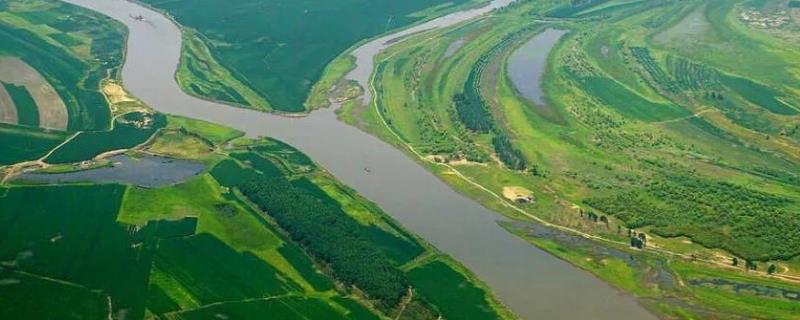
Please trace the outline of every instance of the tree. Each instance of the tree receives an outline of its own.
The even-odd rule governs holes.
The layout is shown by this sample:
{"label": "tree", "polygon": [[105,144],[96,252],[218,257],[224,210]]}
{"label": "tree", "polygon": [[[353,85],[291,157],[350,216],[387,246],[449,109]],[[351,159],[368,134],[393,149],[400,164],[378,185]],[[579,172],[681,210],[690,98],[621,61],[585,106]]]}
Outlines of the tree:
{"label": "tree", "polygon": [[635,237],[631,237],[630,239],[630,243],[631,247],[637,248],[639,249],[643,249],[644,245],[644,243],[639,238]]}
{"label": "tree", "polygon": [[767,271],[769,273],[767,274],[772,274],[776,272],[777,271],[777,267],[773,264],[770,264]]}
{"label": "tree", "polygon": [[748,259],[745,259],[745,266],[746,270],[757,270],[757,265],[752,261]]}
{"label": "tree", "polygon": [[732,265],[734,266],[738,266],[739,262],[738,258],[737,257],[733,257],[732,260]]}

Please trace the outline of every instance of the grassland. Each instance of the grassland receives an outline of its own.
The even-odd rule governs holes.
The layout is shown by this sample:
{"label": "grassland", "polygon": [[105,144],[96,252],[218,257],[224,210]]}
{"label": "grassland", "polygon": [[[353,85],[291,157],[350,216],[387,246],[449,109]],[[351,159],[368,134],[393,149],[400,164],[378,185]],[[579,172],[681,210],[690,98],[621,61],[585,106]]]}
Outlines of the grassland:
{"label": "grassland", "polygon": [[[769,297],[733,297],[729,286],[676,281],[652,284],[640,276],[651,268],[626,265],[630,245],[642,246],[666,273],[684,277],[706,270],[719,270],[718,279],[738,279],[773,287],[776,283],[796,291],[797,270],[800,185],[795,177],[800,167],[797,105],[799,76],[793,71],[800,57],[783,39],[753,30],[738,19],[740,10],[753,4],[734,1],[583,1],[576,7],[556,2],[523,2],[499,13],[447,29],[434,31],[394,45],[377,58],[371,85],[375,98],[371,106],[348,100],[339,117],[400,147],[458,190],[515,219],[548,224],[600,240],[586,249],[551,242],[547,236],[526,239],[638,296],[669,318],[724,318],[729,315],[750,318],[792,318],[791,299],[777,295]],[[541,85],[546,103],[535,103],[522,97],[506,74],[509,54],[547,27],[570,31],[550,52]],[[506,187],[522,187],[533,192],[533,202],[517,203],[500,196]],[[605,246],[619,247],[624,256],[596,259],[591,255]],[[659,286],[676,286],[675,292],[663,295]],[[455,52],[449,49],[456,42],[462,43]],[[763,305],[774,306],[774,312],[766,312]],[[671,301],[676,296],[689,306]]]}
{"label": "grassland", "polygon": [[185,91],[205,98],[243,105],[257,109],[269,109],[287,112],[298,112],[306,110],[305,104],[312,86],[321,78],[326,66],[344,51],[360,41],[418,21],[431,18],[464,5],[474,5],[475,1],[462,0],[452,1],[373,1],[369,2],[289,1],[268,2],[245,0],[222,2],[217,0],[183,1],[144,0],[143,2],[168,13],[187,29],[181,65],[177,78]]}

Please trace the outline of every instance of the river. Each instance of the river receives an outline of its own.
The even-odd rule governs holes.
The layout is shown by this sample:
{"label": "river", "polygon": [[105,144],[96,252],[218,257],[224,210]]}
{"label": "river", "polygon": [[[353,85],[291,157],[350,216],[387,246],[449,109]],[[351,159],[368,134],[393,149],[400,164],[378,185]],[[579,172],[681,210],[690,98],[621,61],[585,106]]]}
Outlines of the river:
{"label": "river", "polygon": [[[250,136],[270,136],[286,142],[303,151],[340,180],[379,205],[405,227],[463,263],[491,288],[516,314],[525,319],[655,319],[630,296],[625,295],[589,274],[552,256],[507,232],[496,223],[501,217],[455,191],[405,154],[386,143],[338,120],[332,109],[319,110],[304,117],[283,117],[206,101],[185,94],[178,86],[174,78],[180,55],[181,37],[179,28],[165,16],[125,0],[65,0],[71,3],[95,10],[122,22],[129,28],[126,62],[122,73],[123,83],[129,91],[158,111],[222,124],[244,131]],[[513,0],[496,0],[487,7],[455,13],[369,42],[354,50],[358,66],[346,77],[358,81],[365,87],[371,72],[374,55],[384,48],[387,41],[435,27],[451,25],[506,5]],[[145,21],[135,21],[131,16],[142,15]]]}

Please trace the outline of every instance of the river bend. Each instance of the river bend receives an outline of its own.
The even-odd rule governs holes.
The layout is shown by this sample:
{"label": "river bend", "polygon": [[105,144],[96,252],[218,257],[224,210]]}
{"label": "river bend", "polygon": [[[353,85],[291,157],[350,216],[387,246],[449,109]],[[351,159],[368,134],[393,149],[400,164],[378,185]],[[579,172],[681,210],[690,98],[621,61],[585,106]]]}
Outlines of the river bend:
{"label": "river bend", "polygon": [[[340,180],[379,205],[404,226],[463,263],[493,290],[498,297],[523,319],[655,319],[631,297],[623,294],[589,274],[544,252],[502,229],[495,221],[505,219],[456,192],[405,154],[386,143],[338,120],[332,109],[314,111],[307,116],[289,118],[202,100],[184,93],[178,86],[174,77],[180,56],[181,31],[171,20],[159,13],[125,0],[65,0],[71,3],[97,11],[124,23],[129,29],[126,61],[122,74],[123,83],[130,92],[158,111],[218,123],[244,131],[250,136],[270,136],[286,142],[303,151]],[[512,0],[495,0],[485,7],[454,13],[369,42],[353,50],[358,66],[346,77],[360,82],[365,88],[373,67],[373,56],[387,46],[387,41],[432,28],[452,25],[509,4]],[[145,21],[136,21],[130,17],[142,15]]]}

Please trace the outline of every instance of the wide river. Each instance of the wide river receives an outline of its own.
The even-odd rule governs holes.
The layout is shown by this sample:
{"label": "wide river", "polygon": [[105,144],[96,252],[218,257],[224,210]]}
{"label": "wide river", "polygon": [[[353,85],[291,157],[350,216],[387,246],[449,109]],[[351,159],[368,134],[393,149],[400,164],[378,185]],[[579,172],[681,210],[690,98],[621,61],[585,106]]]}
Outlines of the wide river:
{"label": "wide river", "polygon": [[[174,78],[180,55],[181,41],[180,29],[170,20],[161,14],[124,0],[65,0],[71,3],[95,10],[122,22],[129,28],[126,62],[122,75],[125,88],[158,111],[218,123],[241,130],[252,136],[270,136],[291,144],[307,154],[339,179],[379,205],[403,225],[464,264],[489,286],[516,314],[525,319],[655,319],[630,296],[625,295],[589,274],[540,250],[502,229],[495,221],[503,218],[455,191],[402,152],[376,138],[338,120],[332,109],[318,110],[305,117],[288,118],[206,101],[185,94],[178,86]],[[374,55],[384,48],[386,41],[428,29],[455,24],[508,4],[513,0],[496,0],[487,7],[455,13],[367,43],[354,50],[358,67],[347,76],[358,81],[365,87],[371,72]],[[131,16],[142,15],[145,21],[135,21]],[[371,168],[369,174],[363,168]]]}

